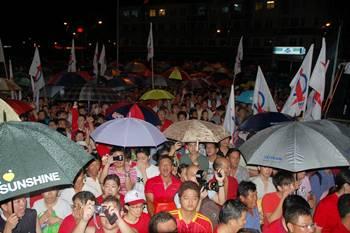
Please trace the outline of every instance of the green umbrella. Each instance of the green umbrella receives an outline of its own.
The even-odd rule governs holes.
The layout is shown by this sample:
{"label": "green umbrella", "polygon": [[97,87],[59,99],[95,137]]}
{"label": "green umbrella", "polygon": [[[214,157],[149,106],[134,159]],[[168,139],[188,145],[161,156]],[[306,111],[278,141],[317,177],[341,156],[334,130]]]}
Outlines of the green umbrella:
{"label": "green umbrella", "polygon": [[72,184],[73,181],[79,170],[91,160],[92,156],[87,154],[81,147],[66,137],[40,123],[28,122],[5,122],[0,124],[0,201],[6,200],[14,197],[54,186]]}

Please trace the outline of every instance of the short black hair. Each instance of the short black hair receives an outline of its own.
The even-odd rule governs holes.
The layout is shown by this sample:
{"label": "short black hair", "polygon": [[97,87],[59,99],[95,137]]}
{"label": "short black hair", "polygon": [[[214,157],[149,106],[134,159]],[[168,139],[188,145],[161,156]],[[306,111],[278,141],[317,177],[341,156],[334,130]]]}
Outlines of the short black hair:
{"label": "short black hair", "polygon": [[181,198],[184,192],[189,189],[194,190],[197,194],[199,198],[200,194],[200,189],[199,185],[192,181],[186,181],[182,183],[178,191],[178,194],[180,198]]}
{"label": "short black hair", "polygon": [[112,154],[118,151],[121,152],[123,152],[125,155],[125,151],[123,147],[115,146],[113,146],[110,151],[110,154]]}
{"label": "short black hair", "polygon": [[73,203],[76,200],[80,200],[83,205],[85,205],[86,204],[88,200],[94,201],[96,204],[96,198],[93,193],[92,193],[88,191],[83,191],[76,193],[72,198]]}
{"label": "short black hair", "polygon": [[164,223],[169,221],[173,221],[176,225],[176,220],[170,213],[166,212],[160,212],[151,217],[148,228],[149,232],[150,233],[159,233],[157,227],[158,227],[158,223]]}
{"label": "short black hair", "polygon": [[148,156],[150,155],[150,149],[148,148],[144,148],[140,147],[142,148],[137,148],[135,152],[135,154],[142,153],[143,153]]}
{"label": "short black hair", "polygon": [[282,170],[280,170],[274,175],[272,180],[275,187],[278,191],[278,186],[282,186],[291,184],[296,181],[295,180],[293,173],[288,171]]}
{"label": "short black hair", "polygon": [[343,218],[347,216],[350,212],[350,194],[344,194],[339,198],[338,203],[338,210],[341,218]]}
{"label": "short black hair", "polygon": [[227,224],[231,219],[235,219],[236,220],[240,218],[242,216],[243,212],[247,211],[247,207],[239,200],[237,199],[233,199],[235,200],[227,200],[222,207],[219,214],[219,222],[222,223]]}
{"label": "short black hair", "polygon": [[206,143],[205,144],[205,148],[206,148],[208,144],[212,144],[216,147],[214,148],[219,148],[218,143],[210,142]]}
{"label": "short black hair", "polygon": [[298,217],[301,216],[312,216],[310,205],[308,203],[304,198],[298,195],[288,195],[290,196],[286,197],[283,203],[282,208],[282,214],[284,218],[286,223],[294,223],[296,222]]}
{"label": "short black hair", "polygon": [[236,152],[237,152],[241,155],[242,154],[240,150],[237,148],[231,148],[227,151],[226,156],[228,157],[231,153]]}
{"label": "short black hair", "polygon": [[171,161],[172,165],[173,163],[173,158],[168,155],[161,155],[158,160],[158,166],[160,164],[161,160],[167,159]]}
{"label": "short black hair", "polygon": [[257,190],[256,187],[256,186],[253,182],[249,181],[241,181],[239,184],[237,194],[238,198],[240,196],[247,197],[249,195],[249,191],[254,192]]}

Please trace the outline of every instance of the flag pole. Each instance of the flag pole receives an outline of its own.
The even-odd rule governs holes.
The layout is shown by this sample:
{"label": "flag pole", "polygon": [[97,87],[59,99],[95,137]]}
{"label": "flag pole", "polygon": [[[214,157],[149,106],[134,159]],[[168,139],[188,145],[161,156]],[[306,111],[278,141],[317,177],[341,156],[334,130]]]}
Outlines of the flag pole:
{"label": "flag pole", "polygon": [[334,97],[330,95],[332,95],[335,81],[335,76],[337,64],[338,57],[338,53],[340,37],[342,25],[340,24],[338,28],[337,39],[336,45],[335,54],[334,60],[332,73],[331,78],[332,78],[331,80],[331,84],[329,93],[328,97]]}
{"label": "flag pole", "polygon": [[154,89],[154,67],[153,58],[152,56],[151,63],[151,67],[152,81],[152,89]]}
{"label": "flag pole", "polygon": [[116,25],[117,23],[116,28],[117,26],[116,31],[116,45],[117,47],[116,54],[117,70],[119,70],[119,0],[117,0],[117,4]]}
{"label": "flag pole", "polygon": [[4,60],[4,64],[5,74],[6,78],[9,79],[7,68],[6,63]]}

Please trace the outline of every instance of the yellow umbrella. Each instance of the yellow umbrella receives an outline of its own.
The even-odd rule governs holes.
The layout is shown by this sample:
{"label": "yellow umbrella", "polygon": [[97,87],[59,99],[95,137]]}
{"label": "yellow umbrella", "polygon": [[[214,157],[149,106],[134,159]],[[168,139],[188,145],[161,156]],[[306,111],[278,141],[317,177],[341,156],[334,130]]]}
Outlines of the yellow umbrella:
{"label": "yellow umbrella", "polygon": [[5,101],[0,98],[0,110],[1,108],[0,117],[0,123],[8,121],[21,121],[18,115]]}
{"label": "yellow umbrella", "polygon": [[154,100],[167,99],[171,99],[175,98],[172,94],[167,91],[159,89],[155,89],[148,91],[142,95],[140,99],[143,100]]}
{"label": "yellow umbrella", "polygon": [[182,80],[182,76],[178,68],[176,67],[175,67],[169,76],[169,79]]}

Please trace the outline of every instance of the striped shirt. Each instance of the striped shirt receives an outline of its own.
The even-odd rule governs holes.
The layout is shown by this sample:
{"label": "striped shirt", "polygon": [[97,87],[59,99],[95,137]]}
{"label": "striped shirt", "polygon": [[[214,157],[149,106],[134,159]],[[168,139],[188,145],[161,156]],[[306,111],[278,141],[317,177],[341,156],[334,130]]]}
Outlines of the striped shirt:
{"label": "striped shirt", "polygon": [[181,209],[179,209],[168,212],[176,218],[178,229],[178,233],[212,233],[213,229],[212,224],[209,218],[197,212],[190,223],[188,224],[183,220],[181,212]]}

